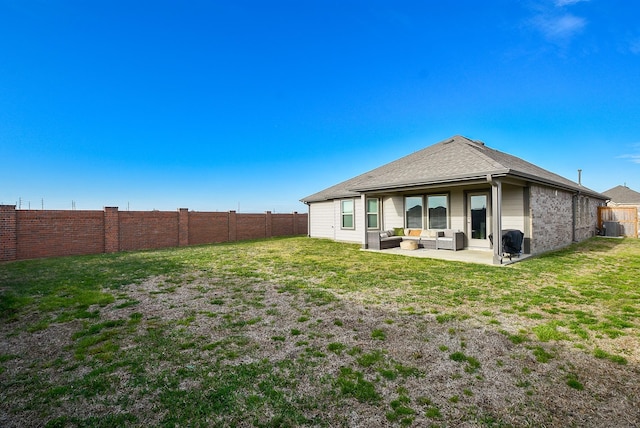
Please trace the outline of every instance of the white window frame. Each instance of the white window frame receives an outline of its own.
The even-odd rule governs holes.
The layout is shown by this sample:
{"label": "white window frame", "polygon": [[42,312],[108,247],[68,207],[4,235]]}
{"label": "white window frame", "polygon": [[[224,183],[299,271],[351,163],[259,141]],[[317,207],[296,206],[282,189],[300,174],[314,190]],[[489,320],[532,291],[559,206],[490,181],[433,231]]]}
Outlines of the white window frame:
{"label": "white window frame", "polygon": [[[355,199],[346,199],[340,201],[341,221],[341,229],[350,230],[355,230]],[[345,226],[345,218],[349,216],[351,217],[351,226]],[[345,204],[350,202],[351,206],[351,212],[345,211]]]}
{"label": "white window frame", "polygon": [[[380,230],[380,207],[381,203],[379,198],[366,198],[366,209],[367,229],[376,230]],[[376,212],[369,211],[369,201],[375,201],[376,205]],[[376,223],[373,227],[370,223],[370,216],[375,216]]]}

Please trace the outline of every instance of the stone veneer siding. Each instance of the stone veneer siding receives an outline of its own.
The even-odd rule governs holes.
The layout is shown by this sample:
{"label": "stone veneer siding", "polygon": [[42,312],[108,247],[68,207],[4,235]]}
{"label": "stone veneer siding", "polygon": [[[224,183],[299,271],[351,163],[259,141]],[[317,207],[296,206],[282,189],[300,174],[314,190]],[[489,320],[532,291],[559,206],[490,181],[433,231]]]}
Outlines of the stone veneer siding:
{"label": "stone veneer siding", "polygon": [[580,241],[595,236],[597,224],[597,216],[598,206],[605,205],[605,201],[603,201],[585,196],[578,196],[576,199],[576,223],[575,240]]}
{"label": "stone veneer siding", "polygon": [[[531,254],[537,254],[564,247],[571,244],[574,240],[581,241],[595,235],[597,220],[597,206],[602,205],[605,201],[580,195],[576,197],[576,193],[540,186],[530,186],[531,246]],[[575,235],[574,234],[574,203],[576,204]]]}
{"label": "stone veneer siding", "polygon": [[544,187],[531,185],[530,190],[531,234],[532,238],[531,243],[531,254],[537,254],[566,246],[571,244],[573,240],[573,194],[565,191]]}

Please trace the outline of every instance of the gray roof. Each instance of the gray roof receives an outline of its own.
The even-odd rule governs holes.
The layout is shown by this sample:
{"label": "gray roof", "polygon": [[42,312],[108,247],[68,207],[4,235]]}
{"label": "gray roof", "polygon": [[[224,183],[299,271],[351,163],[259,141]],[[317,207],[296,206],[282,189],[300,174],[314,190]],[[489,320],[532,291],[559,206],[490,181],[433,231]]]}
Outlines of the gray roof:
{"label": "gray roof", "polygon": [[545,184],[553,187],[582,192],[603,199],[608,199],[607,197],[565,178],[511,155],[489,148],[481,142],[472,140],[462,136],[455,136],[421,150],[302,199],[303,202],[314,202],[356,196],[363,192],[402,190],[407,188],[481,179],[486,179],[487,175],[516,177],[523,180]]}
{"label": "gray roof", "polygon": [[605,194],[609,196],[612,202],[623,204],[629,204],[640,205],[640,193],[633,190],[625,186],[620,185],[615,187],[604,192]]}

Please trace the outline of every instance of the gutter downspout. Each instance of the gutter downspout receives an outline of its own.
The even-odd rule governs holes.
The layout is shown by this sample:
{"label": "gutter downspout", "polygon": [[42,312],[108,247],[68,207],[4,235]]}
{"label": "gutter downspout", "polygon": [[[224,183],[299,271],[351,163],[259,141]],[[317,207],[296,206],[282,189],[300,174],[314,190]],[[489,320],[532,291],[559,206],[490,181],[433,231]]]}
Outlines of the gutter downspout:
{"label": "gutter downspout", "polygon": [[572,242],[576,242],[576,215],[578,199],[578,193],[576,193],[572,195]]}
{"label": "gutter downspout", "polygon": [[311,237],[311,205],[307,202],[305,202],[305,205],[307,205],[307,237]]}
{"label": "gutter downspout", "polygon": [[502,246],[502,223],[501,219],[502,215],[501,209],[502,201],[502,184],[501,180],[493,178],[491,174],[487,174],[487,181],[492,185],[492,222],[493,244],[493,264],[502,264],[502,255],[503,251]]}
{"label": "gutter downspout", "polygon": [[[367,208],[366,201],[367,197],[365,193],[362,193],[361,196],[362,221],[363,232],[362,243],[363,241],[362,248],[364,249],[368,249],[368,241]],[[354,218],[355,220],[355,215]]]}
{"label": "gutter downspout", "polygon": [[572,204],[572,242],[578,242],[577,239],[577,212],[578,208],[579,200],[581,193],[582,192],[578,191],[573,195],[572,199],[573,203]]}
{"label": "gutter downspout", "polygon": [[[577,215],[578,205],[580,201],[580,191],[577,191],[573,196],[572,201],[573,199],[572,216],[572,242],[577,242],[577,235],[576,231],[577,225]],[[582,187],[581,181],[582,169],[578,169],[578,185]]]}

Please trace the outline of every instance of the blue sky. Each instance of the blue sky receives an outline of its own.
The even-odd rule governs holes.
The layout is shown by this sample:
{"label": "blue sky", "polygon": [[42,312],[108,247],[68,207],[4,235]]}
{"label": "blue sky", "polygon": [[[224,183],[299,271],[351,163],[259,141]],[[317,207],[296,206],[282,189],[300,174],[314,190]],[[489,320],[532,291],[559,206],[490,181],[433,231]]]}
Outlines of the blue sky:
{"label": "blue sky", "polygon": [[201,211],[282,212],[307,211],[298,199],[459,133],[577,181],[577,170],[582,168],[582,184],[600,192],[623,183],[640,192],[640,3],[626,0],[370,1],[168,1],[0,0],[0,202],[35,209],[100,209],[106,205],[135,210],[188,208]]}

